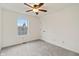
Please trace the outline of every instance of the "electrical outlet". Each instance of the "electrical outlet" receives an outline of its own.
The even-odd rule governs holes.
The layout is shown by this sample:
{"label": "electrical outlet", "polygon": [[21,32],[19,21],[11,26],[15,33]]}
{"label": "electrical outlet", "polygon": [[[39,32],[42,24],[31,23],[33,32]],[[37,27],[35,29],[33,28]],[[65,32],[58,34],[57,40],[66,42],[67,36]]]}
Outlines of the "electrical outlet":
{"label": "electrical outlet", "polygon": [[44,29],[43,32],[46,32]]}

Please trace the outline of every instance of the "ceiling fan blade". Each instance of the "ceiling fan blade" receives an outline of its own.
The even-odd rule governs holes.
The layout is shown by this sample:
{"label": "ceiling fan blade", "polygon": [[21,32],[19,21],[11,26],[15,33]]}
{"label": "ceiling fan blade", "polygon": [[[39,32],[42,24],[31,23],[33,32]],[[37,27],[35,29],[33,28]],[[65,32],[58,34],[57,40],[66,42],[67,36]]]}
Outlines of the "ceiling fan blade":
{"label": "ceiling fan blade", "polygon": [[26,5],[32,8],[34,8],[32,6],[26,3],[23,4]]}
{"label": "ceiling fan blade", "polygon": [[39,9],[39,11],[47,12],[47,10]]}
{"label": "ceiling fan blade", "polygon": [[34,12],[36,13],[37,16],[38,14],[38,12]]}
{"label": "ceiling fan blade", "polygon": [[39,6],[40,7],[44,5],[44,3],[39,3],[38,7]]}
{"label": "ceiling fan blade", "polygon": [[33,10],[28,10],[25,12],[29,12]]}

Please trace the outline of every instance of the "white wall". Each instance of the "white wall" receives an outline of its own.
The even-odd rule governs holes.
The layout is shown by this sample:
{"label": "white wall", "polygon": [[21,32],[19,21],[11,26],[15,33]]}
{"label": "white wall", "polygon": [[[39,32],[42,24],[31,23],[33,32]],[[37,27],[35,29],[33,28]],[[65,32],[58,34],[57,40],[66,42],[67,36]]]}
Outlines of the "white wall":
{"label": "white wall", "polygon": [[54,44],[67,49],[74,51],[78,53],[79,53],[79,5],[73,5],[60,11],[53,14],[52,13],[52,12],[47,14],[47,15],[40,19],[42,24],[41,27],[42,25],[42,30],[41,31],[42,35],[42,39],[52,44]]}
{"label": "white wall", "polygon": [[0,7],[0,49],[1,51],[1,47],[2,43],[1,45],[2,35],[1,36],[2,33],[2,25],[1,24],[2,24],[1,20],[2,22],[1,13],[1,9]]}
{"label": "white wall", "polygon": [[39,26],[40,23],[37,17],[31,16],[27,16],[26,14],[26,17],[29,21],[29,29],[27,30],[29,30],[27,35],[23,36],[19,36],[21,37],[17,36],[17,27],[16,22],[18,17],[22,15],[25,15],[23,14],[22,14],[12,11],[5,9],[2,10],[3,14],[2,13],[3,17],[3,20],[2,18],[3,22],[3,34],[2,47],[6,47],[12,45],[19,44],[20,43],[29,41],[34,40],[40,39],[40,32],[39,34],[40,30],[39,28],[40,24]]}

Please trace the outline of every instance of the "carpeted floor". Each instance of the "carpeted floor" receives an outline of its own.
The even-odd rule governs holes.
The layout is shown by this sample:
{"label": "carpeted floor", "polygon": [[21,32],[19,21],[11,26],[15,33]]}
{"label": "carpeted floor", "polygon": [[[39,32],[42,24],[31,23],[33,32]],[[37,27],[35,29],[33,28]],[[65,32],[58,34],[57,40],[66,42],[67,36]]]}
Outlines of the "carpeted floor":
{"label": "carpeted floor", "polygon": [[38,41],[34,41],[23,44],[10,47],[4,48],[1,50],[1,56],[79,56],[79,54],[78,54],[74,52],[72,52],[68,50],[64,49],[54,45],[52,45],[48,43],[41,40],[36,40]]}

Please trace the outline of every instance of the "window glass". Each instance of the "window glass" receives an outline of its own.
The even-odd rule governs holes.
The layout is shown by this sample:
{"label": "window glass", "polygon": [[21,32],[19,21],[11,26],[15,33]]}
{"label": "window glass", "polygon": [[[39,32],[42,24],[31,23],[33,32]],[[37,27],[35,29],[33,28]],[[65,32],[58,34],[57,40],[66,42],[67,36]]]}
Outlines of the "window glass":
{"label": "window glass", "polygon": [[20,16],[22,17],[18,17],[17,22],[18,31],[18,35],[26,35],[27,33],[28,25],[28,21],[25,16]]}

